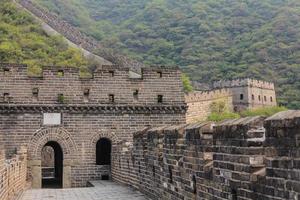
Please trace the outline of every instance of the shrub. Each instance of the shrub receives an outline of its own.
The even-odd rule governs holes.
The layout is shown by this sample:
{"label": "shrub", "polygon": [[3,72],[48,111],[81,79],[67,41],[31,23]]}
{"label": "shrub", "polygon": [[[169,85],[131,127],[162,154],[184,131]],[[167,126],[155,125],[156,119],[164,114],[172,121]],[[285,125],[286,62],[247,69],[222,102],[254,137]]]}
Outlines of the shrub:
{"label": "shrub", "polygon": [[190,92],[194,90],[192,85],[191,84],[189,77],[185,74],[181,74],[183,75],[181,77],[184,89],[185,92]]}
{"label": "shrub", "polygon": [[243,111],[240,113],[242,117],[255,116],[261,116],[268,117],[273,115],[279,112],[287,110],[287,108],[280,106],[274,106],[272,107],[265,107],[253,109],[250,109]]}
{"label": "shrub", "polygon": [[213,113],[210,114],[207,119],[209,121],[219,122],[227,119],[236,119],[240,118],[240,115],[237,113],[230,112],[218,113],[213,112]]}

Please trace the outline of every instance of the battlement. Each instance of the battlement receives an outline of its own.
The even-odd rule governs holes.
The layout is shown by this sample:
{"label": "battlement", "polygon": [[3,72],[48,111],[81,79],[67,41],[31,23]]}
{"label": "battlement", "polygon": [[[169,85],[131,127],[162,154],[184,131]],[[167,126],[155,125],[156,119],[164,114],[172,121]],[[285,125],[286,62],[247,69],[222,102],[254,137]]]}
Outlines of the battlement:
{"label": "battlement", "polygon": [[185,104],[183,88],[181,80],[181,73],[178,67],[167,67],[163,66],[143,67],[141,78],[132,78],[130,75],[130,68],[117,65],[101,65],[91,72],[91,76],[81,76],[80,68],[66,67],[43,66],[40,76],[29,76],[27,70],[27,66],[23,64],[12,64],[0,63],[0,97],[0,104],[37,105],[58,105],[56,104],[65,105],[95,105],[99,104],[104,105],[138,105],[136,106],[155,105],[163,106],[170,105],[174,106],[177,105],[181,106]]}
{"label": "battlement", "polygon": [[216,124],[210,122],[189,124],[174,126],[149,127],[135,133],[132,146],[127,144],[127,148],[119,147],[118,152],[119,157],[114,160],[115,166],[113,170],[115,179],[126,184],[133,186],[152,199],[243,199],[247,200],[260,199],[297,199],[300,192],[296,189],[300,182],[299,173],[299,123],[300,111],[288,111],[279,113],[267,119],[258,116],[224,121]]}
{"label": "battlement", "polygon": [[223,89],[218,89],[207,91],[197,91],[189,93],[185,95],[185,101],[187,104],[188,108],[186,116],[187,123],[206,120],[207,118],[211,113],[211,106],[215,103],[220,102],[224,103],[225,108],[229,110],[232,110],[233,104],[233,95],[231,90],[227,88],[221,88]]}
{"label": "battlement", "polygon": [[[42,77],[44,73],[42,72],[53,72],[62,71],[73,74],[73,75],[78,74],[80,73],[80,69],[75,67],[69,66],[56,66],[44,65],[40,67],[42,71],[41,76]],[[141,72],[149,72],[147,73],[156,72],[154,77],[160,76],[159,72],[160,73],[165,73],[165,74],[173,71],[179,71],[180,70],[178,66],[162,66],[154,65],[150,67],[146,67],[146,66],[141,68]],[[7,63],[0,63],[0,72],[15,72],[26,71],[28,68],[27,64]],[[118,65],[99,65],[98,67],[89,73],[93,74],[100,73],[104,71],[115,70],[125,72],[129,72],[131,68]],[[28,77],[32,77],[29,74]]]}
{"label": "battlement", "polygon": [[274,83],[258,80],[247,78],[245,79],[225,80],[221,80],[213,83],[213,88],[226,88],[243,87],[255,87],[264,89],[275,90]]}
{"label": "battlement", "polygon": [[197,91],[191,92],[185,95],[186,102],[189,103],[202,101],[215,100],[222,98],[225,98],[229,96],[232,96],[232,92],[228,89],[227,88],[223,88],[221,89],[217,89],[205,91]]}

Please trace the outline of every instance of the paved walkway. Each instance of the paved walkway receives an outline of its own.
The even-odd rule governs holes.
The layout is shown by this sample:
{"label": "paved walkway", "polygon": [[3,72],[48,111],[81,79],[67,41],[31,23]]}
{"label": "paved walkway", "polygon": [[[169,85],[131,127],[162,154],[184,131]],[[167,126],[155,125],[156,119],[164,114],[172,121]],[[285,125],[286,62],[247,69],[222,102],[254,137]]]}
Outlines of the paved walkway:
{"label": "paved walkway", "polygon": [[116,183],[109,181],[97,181],[92,183],[95,187],[80,188],[64,189],[32,189],[25,192],[21,200],[146,200],[145,196],[139,192],[132,189],[128,187],[120,185]]}

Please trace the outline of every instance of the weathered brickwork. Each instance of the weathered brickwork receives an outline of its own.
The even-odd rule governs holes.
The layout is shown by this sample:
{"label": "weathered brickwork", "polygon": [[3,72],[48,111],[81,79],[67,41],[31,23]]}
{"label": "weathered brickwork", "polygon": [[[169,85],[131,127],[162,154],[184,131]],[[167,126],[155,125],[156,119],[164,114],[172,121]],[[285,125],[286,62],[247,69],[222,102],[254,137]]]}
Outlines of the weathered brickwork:
{"label": "weathered brickwork", "polygon": [[265,124],[266,130],[266,140],[264,145],[265,149],[265,157],[266,175],[253,185],[253,198],[258,199],[291,199],[295,200],[300,198],[300,173],[299,156],[300,150],[299,145],[300,115],[300,111],[288,111],[282,114],[278,114],[266,120]]}
{"label": "weathered brickwork", "polygon": [[[180,72],[178,68],[156,67],[143,69],[143,79],[130,79],[128,73],[129,69],[115,66],[103,66],[96,69],[93,74],[93,78],[87,79],[80,78],[79,70],[74,68],[52,67],[44,67],[42,77],[28,77],[27,73],[27,69],[25,65],[0,64],[0,102],[18,104],[57,104],[61,103],[70,105],[70,104],[93,105],[97,104],[122,105],[157,105],[158,95],[162,95],[162,105],[184,104],[184,96],[182,90],[182,85],[180,81]],[[114,95],[114,102],[110,102],[109,95]],[[63,94],[62,102],[59,102],[59,94]],[[38,94],[36,98],[34,94],[35,89]],[[133,94],[137,92],[136,96]],[[7,69],[10,71],[5,71]]]}
{"label": "weathered brickwork", "polygon": [[5,147],[9,155],[13,153],[17,147],[24,145],[28,147],[29,174],[29,180],[35,188],[41,187],[41,155],[43,147],[49,142],[57,142],[62,149],[63,159],[63,187],[71,187],[86,186],[87,181],[101,179],[104,174],[111,177],[109,165],[96,165],[96,145],[100,138],[108,138],[112,144],[112,161],[116,155],[115,150],[119,141],[125,141],[132,142],[132,133],[146,126],[159,126],[185,123],[186,106],[180,76],[180,71],[176,68],[159,67],[143,69],[143,79],[131,79],[128,75],[129,68],[114,66],[102,66],[95,70],[92,78],[86,79],[80,78],[78,70],[70,68],[50,67],[44,67],[42,77],[28,77],[25,65],[2,64],[0,72],[0,135],[4,136]]}
{"label": "weathered brickwork", "polygon": [[0,150],[0,199],[3,200],[7,200],[14,199],[24,190],[26,186],[27,164],[27,152],[26,148],[22,147],[9,159],[5,159],[5,154],[4,150]]}
{"label": "weathered brickwork", "polygon": [[197,91],[189,93],[185,95],[185,100],[188,106],[187,116],[186,117],[187,123],[191,123],[199,121],[205,121],[212,111],[212,107],[213,103],[221,103],[223,104],[225,109],[229,111],[233,111],[233,96],[232,92],[228,89],[216,89],[218,90],[204,91]]}
{"label": "weathered brickwork", "polygon": [[123,143],[118,150],[119,157],[115,159],[113,178],[118,181],[134,186],[151,198],[156,199],[241,199],[245,200],[256,199],[280,200],[287,199],[298,200],[300,195],[299,186],[300,180],[298,163],[299,151],[299,145],[300,111],[287,111],[275,115],[265,120],[260,117],[250,117],[237,120],[229,120],[216,125],[209,123],[204,123],[176,126],[168,126],[157,128],[146,128],[134,134],[133,144]]}

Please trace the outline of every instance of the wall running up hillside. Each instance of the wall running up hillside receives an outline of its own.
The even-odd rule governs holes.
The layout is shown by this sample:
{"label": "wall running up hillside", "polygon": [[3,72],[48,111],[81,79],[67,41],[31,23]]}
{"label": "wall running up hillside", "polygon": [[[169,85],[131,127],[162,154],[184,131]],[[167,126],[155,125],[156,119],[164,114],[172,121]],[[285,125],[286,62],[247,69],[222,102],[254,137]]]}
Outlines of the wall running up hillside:
{"label": "wall running up hillside", "polygon": [[122,55],[118,55],[114,53],[105,50],[101,44],[96,40],[92,38],[87,36],[78,30],[78,29],[67,22],[62,20],[57,16],[35,4],[29,0],[18,0],[19,4],[36,16],[46,23],[51,27],[64,36],[69,40],[75,44],[90,52],[95,53],[97,50],[97,55],[98,55],[111,62],[117,65],[121,66],[128,67],[132,70],[140,73],[141,68],[145,66],[141,63],[136,61],[128,58]]}

